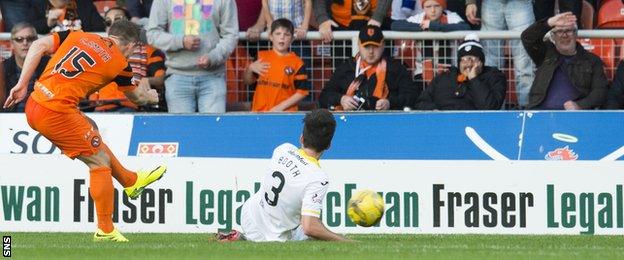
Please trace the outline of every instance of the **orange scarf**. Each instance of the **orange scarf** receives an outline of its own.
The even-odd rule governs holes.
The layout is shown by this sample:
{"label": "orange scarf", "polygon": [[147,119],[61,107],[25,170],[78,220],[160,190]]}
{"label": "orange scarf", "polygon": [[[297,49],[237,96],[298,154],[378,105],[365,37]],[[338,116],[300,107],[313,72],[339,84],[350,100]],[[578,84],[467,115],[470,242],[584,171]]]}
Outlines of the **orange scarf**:
{"label": "orange scarf", "polygon": [[[374,70],[374,74],[376,75],[377,81],[373,92],[373,96],[379,99],[386,99],[389,93],[388,87],[385,81],[386,75],[386,70],[387,64],[386,59],[382,57],[380,61],[374,66],[368,64],[360,59],[359,53],[356,57],[356,71],[358,71],[357,66],[363,67],[366,71],[359,73],[362,74],[366,73],[366,78],[370,78],[372,75],[372,71],[367,74],[368,70]],[[364,76],[356,75],[355,79],[351,83],[348,88],[346,94],[348,96],[354,96],[356,92],[361,84]],[[370,67],[367,69],[365,68]]]}

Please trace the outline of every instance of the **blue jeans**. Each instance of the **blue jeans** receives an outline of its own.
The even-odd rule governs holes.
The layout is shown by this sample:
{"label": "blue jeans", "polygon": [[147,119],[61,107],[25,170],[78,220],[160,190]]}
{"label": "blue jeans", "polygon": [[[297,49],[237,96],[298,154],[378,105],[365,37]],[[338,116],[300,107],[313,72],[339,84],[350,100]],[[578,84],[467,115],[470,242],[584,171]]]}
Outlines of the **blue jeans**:
{"label": "blue jeans", "polygon": [[165,80],[166,90],[165,94],[168,107],[168,112],[173,113],[224,113],[226,105],[226,86],[225,75],[208,75],[194,76],[173,74]]}
{"label": "blue jeans", "polygon": [[[482,31],[508,30],[519,31],[523,31],[535,22],[532,0],[483,0],[481,7]],[[519,105],[523,107],[528,104],[528,97],[534,77],[534,64],[525,50],[520,40],[511,40],[510,42],[513,59],[516,85],[515,86]],[[501,68],[503,55],[502,50],[503,42],[500,40],[488,40],[482,42],[484,49],[486,61],[486,65]]]}

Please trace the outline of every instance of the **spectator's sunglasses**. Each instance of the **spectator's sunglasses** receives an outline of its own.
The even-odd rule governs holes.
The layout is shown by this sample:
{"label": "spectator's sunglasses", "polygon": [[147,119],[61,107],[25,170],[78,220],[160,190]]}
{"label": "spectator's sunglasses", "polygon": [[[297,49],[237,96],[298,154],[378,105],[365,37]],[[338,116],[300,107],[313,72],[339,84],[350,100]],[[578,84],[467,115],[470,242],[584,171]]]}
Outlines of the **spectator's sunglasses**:
{"label": "spectator's sunglasses", "polygon": [[12,40],[18,43],[31,43],[35,41],[39,37],[35,36],[26,36],[24,37],[18,37],[12,38]]}
{"label": "spectator's sunglasses", "polygon": [[110,27],[114,22],[121,20],[125,20],[127,19],[123,16],[115,16],[112,20],[108,18],[105,19],[105,25],[106,27]]}

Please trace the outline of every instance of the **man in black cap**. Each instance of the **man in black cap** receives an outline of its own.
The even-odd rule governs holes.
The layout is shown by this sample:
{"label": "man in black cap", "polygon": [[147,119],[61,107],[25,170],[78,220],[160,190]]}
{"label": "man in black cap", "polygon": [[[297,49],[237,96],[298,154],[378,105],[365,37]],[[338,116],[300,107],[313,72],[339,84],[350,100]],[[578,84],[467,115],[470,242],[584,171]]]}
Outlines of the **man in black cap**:
{"label": "man in black cap", "polygon": [[435,77],[416,102],[415,108],[419,110],[496,110],[501,108],[503,104],[505,96],[507,83],[505,75],[495,67],[484,66],[485,60],[483,49],[476,34],[469,34],[458,48],[458,67],[451,67],[450,70]]}
{"label": "man in black cap", "polygon": [[355,58],[350,58],[337,67],[329,81],[321,92],[319,100],[320,107],[335,110],[402,110],[410,105],[418,96],[420,91],[416,87],[407,69],[400,61],[391,59],[383,56],[384,46],[384,37],[380,28],[369,24],[359,32],[359,51]]}

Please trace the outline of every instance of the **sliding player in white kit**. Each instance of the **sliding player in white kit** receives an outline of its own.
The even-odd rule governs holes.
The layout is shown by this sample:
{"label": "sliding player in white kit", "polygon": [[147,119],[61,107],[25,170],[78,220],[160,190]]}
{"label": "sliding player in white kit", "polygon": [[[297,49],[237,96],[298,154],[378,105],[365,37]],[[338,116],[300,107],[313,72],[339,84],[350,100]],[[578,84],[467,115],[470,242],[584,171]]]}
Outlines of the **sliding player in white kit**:
{"label": "sliding player in white kit", "polygon": [[307,113],[304,119],[304,128],[300,140],[303,148],[299,148],[289,143],[285,143],[279,146],[274,150],[269,168],[262,182],[261,189],[245,202],[242,208],[241,219],[242,233],[235,230],[228,233],[218,233],[218,240],[223,241],[247,240],[256,242],[267,241],[282,241],[316,239],[321,240],[334,240],[339,241],[347,239],[328,230],[320,220],[320,214],[329,183],[327,175],[322,171],[318,162],[323,152],[329,148],[335,131],[336,123],[332,114],[327,109],[318,109]]}

